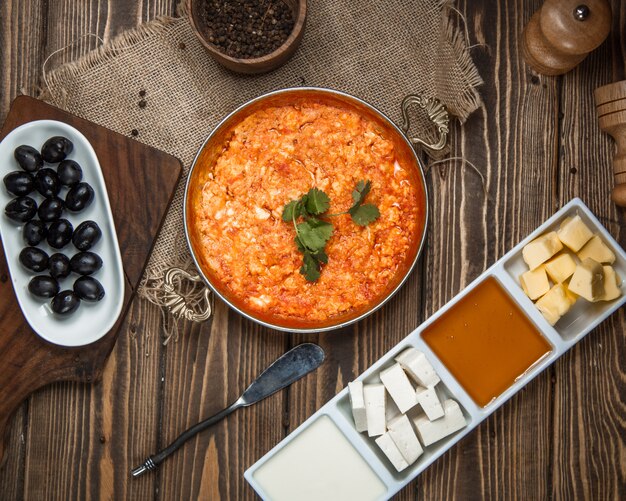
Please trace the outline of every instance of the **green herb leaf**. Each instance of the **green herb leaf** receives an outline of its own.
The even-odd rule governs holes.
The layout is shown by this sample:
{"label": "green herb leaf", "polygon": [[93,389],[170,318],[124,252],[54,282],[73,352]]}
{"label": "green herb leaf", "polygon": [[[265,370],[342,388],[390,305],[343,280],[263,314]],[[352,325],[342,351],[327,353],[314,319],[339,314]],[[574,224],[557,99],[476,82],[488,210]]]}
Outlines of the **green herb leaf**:
{"label": "green herb leaf", "polygon": [[306,209],[310,215],[318,215],[323,213],[327,211],[330,205],[330,200],[326,193],[316,188],[312,188],[306,196]]}
{"label": "green herb leaf", "polygon": [[296,214],[296,218],[299,215],[305,218],[309,217],[310,215],[307,210],[308,198],[308,194],[304,194],[300,199],[299,214]]}
{"label": "green herb leaf", "polygon": [[361,180],[358,181],[355,189],[352,193],[352,197],[354,201],[353,207],[362,204],[365,199],[371,188],[371,181],[365,181]]}
{"label": "green herb leaf", "polygon": [[320,263],[327,264],[328,262],[328,257],[326,253],[322,250],[313,255],[314,258]]}
{"label": "green herb leaf", "polygon": [[302,245],[313,254],[324,249],[326,243],[331,237],[333,230],[333,225],[327,222],[312,217],[301,223],[297,224],[296,229],[299,238]]}
{"label": "green herb leaf", "polygon": [[300,269],[300,273],[304,276],[307,281],[313,282],[317,281],[320,277],[320,264],[309,252],[305,252],[303,256],[303,263]]}
{"label": "green herb leaf", "polygon": [[365,204],[352,207],[349,211],[350,214],[354,223],[360,226],[366,226],[374,221],[380,217],[380,211],[375,205],[371,204]]}
{"label": "green herb leaf", "polygon": [[300,202],[299,200],[292,200],[284,206],[282,217],[283,222],[291,222],[299,216],[300,208],[299,206]]}
{"label": "green herb leaf", "polygon": [[[283,221],[292,223],[296,234],[294,240],[297,248],[303,255],[303,263],[300,269],[300,273],[305,276],[306,280],[313,282],[319,279],[322,265],[328,263],[328,257],[324,250],[326,244],[333,234],[333,224],[313,216],[325,214],[330,206],[330,200],[327,194],[317,188],[312,188],[298,200],[292,200],[284,206],[282,217]],[[363,203],[371,188],[371,181],[359,180],[352,194],[354,205],[346,212],[350,214],[354,223],[360,226],[365,226],[374,221],[381,215],[376,205]],[[341,212],[336,214],[326,215],[327,218],[347,213]],[[295,222],[300,218],[305,220],[299,223]]]}
{"label": "green herb leaf", "polygon": [[303,243],[302,243],[298,234],[296,234],[296,236],[294,239],[297,248],[299,252],[303,253],[307,252],[307,250]]}

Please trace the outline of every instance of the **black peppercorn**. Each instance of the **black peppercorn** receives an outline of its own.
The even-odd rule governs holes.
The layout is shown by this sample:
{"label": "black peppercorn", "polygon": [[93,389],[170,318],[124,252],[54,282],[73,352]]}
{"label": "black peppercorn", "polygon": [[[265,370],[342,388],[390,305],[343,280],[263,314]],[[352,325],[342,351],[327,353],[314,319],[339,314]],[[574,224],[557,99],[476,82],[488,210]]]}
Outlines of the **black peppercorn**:
{"label": "black peppercorn", "polygon": [[260,2],[256,0],[209,0],[204,5],[203,15],[206,21],[206,32],[207,40],[223,53],[232,57],[243,58],[255,58],[263,56],[275,51],[287,40],[295,24],[293,14],[289,6],[281,0],[272,0],[268,2]]}

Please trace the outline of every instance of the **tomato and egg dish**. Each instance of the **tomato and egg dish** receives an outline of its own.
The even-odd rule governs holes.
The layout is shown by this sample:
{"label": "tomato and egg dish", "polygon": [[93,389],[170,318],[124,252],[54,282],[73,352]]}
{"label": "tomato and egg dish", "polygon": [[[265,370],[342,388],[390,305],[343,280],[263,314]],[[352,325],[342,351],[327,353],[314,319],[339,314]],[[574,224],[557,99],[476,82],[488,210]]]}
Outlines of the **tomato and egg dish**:
{"label": "tomato and egg dish", "polygon": [[[258,107],[224,132],[218,147],[201,152],[194,167],[186,207],[191,246],[198,264],[215,289],[234,305],[254,318],[285,328],[317,328],[335,324],[354,318],[380,303],[397,287],[414,262],[423,237],[426,212],[423,178],[408,143],[398,140],[399,132],[371,113],[340,102],[321,99],[303,99],[291,104],[274,104]],[[313,187],[324,191],[330,199],[328,215],[346,212],[353,204],[352,193],[358,180],[369,180],[372,187],[367,200],[378,207],[381,217],[367,226],[357,226],[346,213],[332,217],[333,233],[325,248],[328,259],[317,281],[309,282],[300,272],[304,256],[296,247],[294,226],[281,220],[285,204],[300,197]]]}

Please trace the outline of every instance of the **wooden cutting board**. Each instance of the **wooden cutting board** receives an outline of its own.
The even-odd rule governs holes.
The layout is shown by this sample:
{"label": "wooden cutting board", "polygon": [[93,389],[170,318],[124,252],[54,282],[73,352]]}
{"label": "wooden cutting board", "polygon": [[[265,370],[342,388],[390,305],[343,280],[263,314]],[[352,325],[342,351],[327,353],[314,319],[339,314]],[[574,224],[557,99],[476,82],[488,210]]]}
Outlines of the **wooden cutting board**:
{"label": "wooden cutting board", "polygon": [[114,327],[99,341],[83,347],[65,348],[48,343],[34,333],[24,319],[15,297],[4,253],[0,246],[0,459],[4,454],[5,434],[9,418],[27,396],[42,386],[58,381],[94,382],[101,377],[105,363],[114,346],[120,326],[136,289],[182,172],[181,162],[172,156],[68,113],[28,96],[15,98],[0,134],[0,141],[17,126],[34,120],[51,119],[67,123],[82,132],[94,148],[103,171],[119,241],[126,281],[125,290],[118,293],[124,294],[124,304],[121,315]]}

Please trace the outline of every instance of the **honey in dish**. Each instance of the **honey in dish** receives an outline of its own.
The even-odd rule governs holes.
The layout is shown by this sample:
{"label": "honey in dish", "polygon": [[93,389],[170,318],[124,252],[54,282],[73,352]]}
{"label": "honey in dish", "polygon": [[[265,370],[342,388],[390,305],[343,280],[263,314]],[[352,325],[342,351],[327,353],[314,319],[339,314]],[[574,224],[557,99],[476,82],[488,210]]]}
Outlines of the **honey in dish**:
{"label": "honey in dish", "polygon": [[422,338],[446,366],[477,404],[484,407],[507,389],[534,364],[551,351],[551,345],[529,320],[495,278],[490,277],[479,284],[445,313],[423,331]]}

